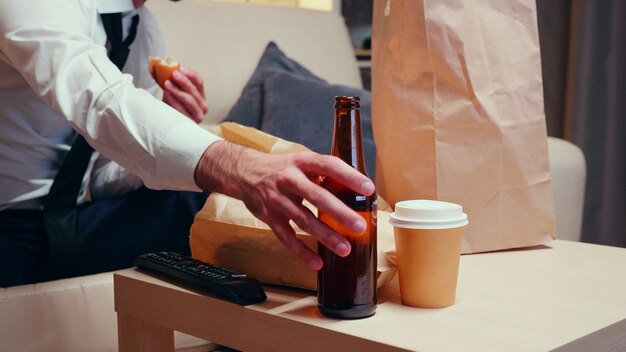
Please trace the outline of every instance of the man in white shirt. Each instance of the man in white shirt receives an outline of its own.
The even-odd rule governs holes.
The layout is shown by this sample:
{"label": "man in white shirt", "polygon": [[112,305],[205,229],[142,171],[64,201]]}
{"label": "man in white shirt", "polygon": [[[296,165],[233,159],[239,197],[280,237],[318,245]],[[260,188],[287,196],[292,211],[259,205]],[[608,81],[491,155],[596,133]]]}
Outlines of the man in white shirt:
{"label": "man in white shirt", "polygon": [[[342,256],[350,252],[348,241],[320,221],[301,204],[306,199],[350,228],[360,231],[366,229],[364,220],[315,182],[321,176],[332,177],[358,192],[371,195],[375,188],[370,180],[336,158],[310,153],[282,156],[268,155],[226,142],[196,124],[207,111],[202,81],[192,70],[184,69],[165,85],[162,101],[154,97],[160,92],[147,71],[147,56],[164,54],[161,33],[155,20],[143,4],[145,0],[0,0],[0,287],[47,279],[39,268],[45,260],[47,239],[41,225],[41,207],[76,130],[101,154],[95,154],[85,182],[87,192],[81,197],[92,200],[81,205],[77,218],[87,240],[87,261],[80,269],[82,274],[129,266],[136,255],[152,250],[188,251],[187,235],[193,216],[205,199],[200,191],[219,192],[242,200],[255,216],[269,225],[280,240],[313,268],[320,269],[321,259],[296,238],[290,220]],[[105,47],[106,39],[100,13],[122,12],[125,24],[135,13],[140,15],[139,29],[122,72],[108,59]]]}

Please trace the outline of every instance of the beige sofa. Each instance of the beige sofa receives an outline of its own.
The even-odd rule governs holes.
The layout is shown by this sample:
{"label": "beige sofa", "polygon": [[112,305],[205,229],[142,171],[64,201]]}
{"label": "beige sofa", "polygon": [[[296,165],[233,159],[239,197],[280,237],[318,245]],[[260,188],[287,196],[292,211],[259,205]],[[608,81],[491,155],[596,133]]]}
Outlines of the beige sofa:
{"label": "beige sofa", "polygon": [[[168,53],[186,65],[199,71],[205,81],[208,102],[211,108],[206,124],[218,123],[240,95],[242,88],[253,71],[267,41],[274,40],[286,54],[299,62],[320,77],[330,82],[355,87],[361,87],[359,71],[343,19],[337,14],[249,4],[234,4],[196,0],[187,0],[177,3],[166,0],[151,0],[146,3],[160,20],[168,39]],[[112,273],[101,274],[5,289],[0,289],[0,351],[117,351],[117,332],[113,298]],[[579,239],[584,182],[584,160],[578,148],[561,140],[549,139],[557,205],[557,223],[560,238]],[[176,334],[176,346],[178,350],[198,351],[214,349],[215,345],[181,334]]]}

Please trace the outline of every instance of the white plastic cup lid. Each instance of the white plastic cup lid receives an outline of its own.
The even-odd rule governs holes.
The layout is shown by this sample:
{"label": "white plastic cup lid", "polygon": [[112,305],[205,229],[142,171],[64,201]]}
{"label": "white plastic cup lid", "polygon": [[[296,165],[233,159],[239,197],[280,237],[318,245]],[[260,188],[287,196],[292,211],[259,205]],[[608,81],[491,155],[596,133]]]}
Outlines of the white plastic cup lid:
{"label": "white plastic cup lid", "polygon": [[404,200],[396,203],[394,212],[390,215],[390,224],[397,227],[405,228],[428,229],[437,229],[454,228],[464,226],[468,224],[468,218],[461,205],[449,202],[430,200]]}

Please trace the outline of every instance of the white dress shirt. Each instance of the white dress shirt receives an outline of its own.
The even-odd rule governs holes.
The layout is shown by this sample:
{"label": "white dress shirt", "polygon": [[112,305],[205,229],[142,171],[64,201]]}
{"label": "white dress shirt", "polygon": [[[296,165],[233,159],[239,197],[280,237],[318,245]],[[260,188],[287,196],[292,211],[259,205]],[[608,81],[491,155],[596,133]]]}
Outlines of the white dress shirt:
{"label": "white dress shirt", "polygon": [[[164,55],[162,35],[154,18],[144,6],[134,10],[131,0],[0,0],[0,210],[10,207],[36,207],[47,193],[73,135],[72,128],[82,134],[91,145],[102,154],[114,160],[142,179],[146,186],[154,189],[199,190],[193,178],[195,168],[203,152],[210,144],[220,139],[158,99],[160,91],[147,70],[147,60],[150,55]],[[108,58],[105,48],[106,37],[99,13],[130,11],[123,17],[127,21],[136,11],[140,16],[139,28],[122,74]],[[120,177],[131,181],[127,186],[121,185],[121,192],[135,183],[125,170],[103,158],[95,162],[92,180],[102,180],[101,185],[115,185]]]}

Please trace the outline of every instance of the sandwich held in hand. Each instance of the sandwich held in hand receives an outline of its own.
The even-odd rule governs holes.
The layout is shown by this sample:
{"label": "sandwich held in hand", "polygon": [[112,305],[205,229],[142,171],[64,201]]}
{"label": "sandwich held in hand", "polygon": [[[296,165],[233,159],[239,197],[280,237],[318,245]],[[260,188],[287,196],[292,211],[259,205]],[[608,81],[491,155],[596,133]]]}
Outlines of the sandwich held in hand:
{"label": "sandwich held in hand", "polygon": [[172,76],[173,72],[180,69],[180,64],[176,61],[171,58],[164,59],[156,56],[150,56],[148,66],[150,72],[152,76],[157,82],[162,89],[166,80],[170,80]]}

